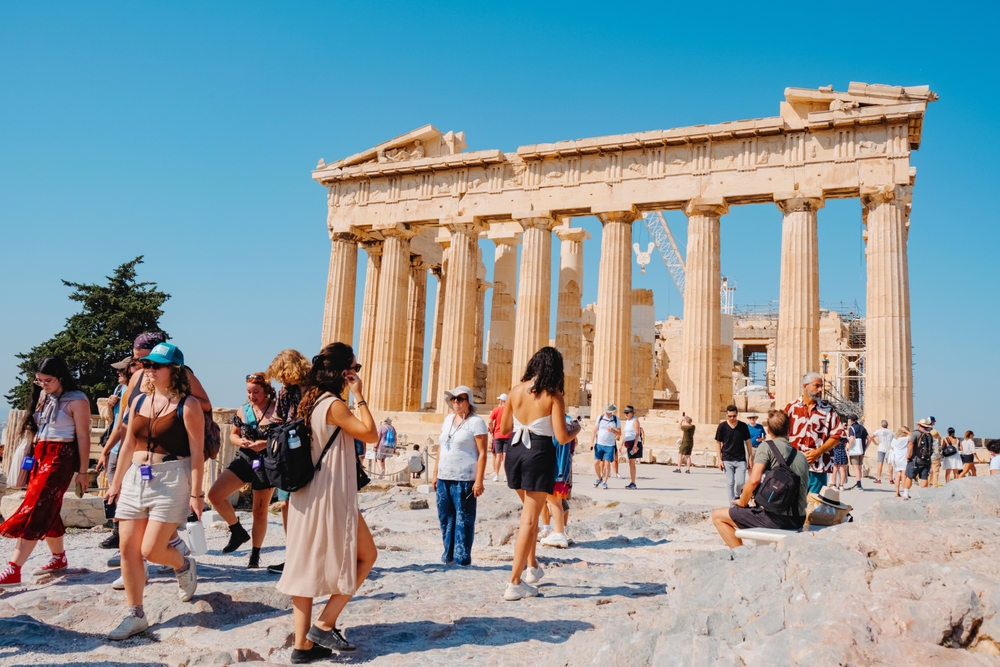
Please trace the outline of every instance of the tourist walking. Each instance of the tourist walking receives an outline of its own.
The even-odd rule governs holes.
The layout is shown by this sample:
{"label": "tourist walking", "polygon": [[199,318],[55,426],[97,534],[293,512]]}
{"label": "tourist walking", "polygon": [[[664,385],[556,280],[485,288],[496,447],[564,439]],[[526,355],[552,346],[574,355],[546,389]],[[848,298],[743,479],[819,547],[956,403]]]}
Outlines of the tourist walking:
{"label": "tourist walking", "polygon": [[942,440],[942,468],[944,471],[946,483],[958,478],[959,472],[964,468],[960,453],[960,442],[955,435],[955,429],[950,426],[947,430],[948,436]]}
{"label": "tourist walking", "polygon": [[611,472],[612,464],[617,458],[616,446],[617,440],[622,434],[620,421],[615,414],[617,406],[612,403],[607,403],[604,409],[604,413],[596,420],[593,433],[595,469],[597,477],[593,487],[601,486],[605,491],[608,487],[607,483]]}
{"label": "tourist walking", "polygon": [[873,437],[877,445],[877,470],[875,484],[881,484],[883,468],[885,461],[889,463],[890,483],[893,479],[893,461],[890,450],[893,438],[893,433],[888,427],[888,421],[882,420],[880,429],[876,430],[872,437]]}
{"label": "tourist walking", "polygon": [[89,487],[90,405],[88,397],[78,389],[78,384],[62,358],[50,356],[41,359],[36,366],[31,394],[25,407],[30,411],[21,428],[20,436],[31,438],[33,444],[24,459],[12,463],[30,471],[24,499],[16,511],[0,525],[0,535],[17,540],[11,559],[0,573],[0,587],[12,587],[21,584],[21,569],[40,539],[45,539],[51,554],[50,561],[33,571],[36,576],[64,571],[68,565],[63,539],[65,529],[60,515],[64,494],[73,482],[85,488]]}
{"label": "tourist walking", "polygon": [[827,485],[828,475],[833,469],[833,461],[832,450],[845,433],[838,414],[828,402],[822,400],[824,378],[817,373],[809,372],[801,379],[802,395],[784,408],[790,419],[789,441],[795,448],[804,453],[810,464],[809,489],[811,493],[818,493]]}
{"label": "tourist walking", "polygon": [[[268,520],[268,509],[275,490],[265,474],[261,452],[267,448],[267,433],[270,428],[281,421],[273,416],[276,409],[276,392],[263,373],[251,373],[245,377],[247,401],[232,419],[233,427],[230,434],[230,442],[239,448],[233,460],[217,479],[209,491],[208,497],[212,507],[228,525],[231,534],[221,553],[231,553],[248,541],[252,541],[251,554],[247,565],[248,569],[260,568],[260,551],[266,535]],[[252,489],[252,535],[247,533],[228,498],[249,483]]]}
{"label": "tourist walking", "polygon": [[[281,385],[276,398],[276,407],[272,416],[273,422],[282,424],[294,421],[298,416],[298,407],[302,397],[302,389],[311,368],[309,361],[303,354],[293,349],[285,349],[273,359],[266,372],[267,381],[278,381]],[[282,520],[283,529],[287,534],[287,523],[289,492],[277,488],[276,493]],[[284,562],[268,566],[267,571],[273,574],[280,574],[283,570]]]}
{"label": "tourist walking", "polygon": [[833,450],[833,470],[834,474],[832,487],[842,491],[847,481],[848,457],[846,451],[847,437],[841,437]]}
{"label": "tourist walking", "polygon": [[[728,507],[714,510],[712,517],[714,525],[726,544],[732,549],[743,545],[742,540],[734,535],[737,529],[761,528],[785,530],[800,530],[804,524],[808,501],[808,479],[809,467],[804,455],[791,446],[787,438],[789,431],[789,417],[784,411],[771,409],[767,415],[767,428],[770,438],[754,452],[754,462],[750,475],[739,496]],[[772,497],[773,486],[764,497],[755,496],[765,474],[782,467],[787,490],[783,494],[779,489],[774,495],[782,498]],[[755,507],[749,507],[750,499],[756,499]]]}
{"label": "tourist walking", "polygon": [[[507,399],[507,394],[505,393],[498,396],[498,404],[492,410],[489,416],[488,427],[492,440],[491,448],[493,463],[493,482],[500,481],[500,474],[503,467],[505,455],[512,435],[511,433],[503,433],[500,429],[500,424],[503,412],[503,407]],[[506,482],[506,476],[504,475],[503,481]]]}
{"label": "tourist walking", "polygon": [[[504,599],[510,601],[536,596],[539,590],[534,586],[544,574],[535,557],[538,522],[547,494],[553,494],[557,459],[553,438],[561,444],[569,443],[579,430],[579,422],[566,423],[565,415],[563,358],[555,348],[546,346],[536,352],[529,361],[521,382],[510,390],[502,418],[501,430],[513,433],[506,461],[508,487],[516,490],[523,503],[518,533],[516,538],[511,576],[504,593]],[[609,405],[605,412],[613,414],[615,406]]]}
{"label": "tourist walking", "polygon": [[451,405],[453,412],[445,417],[439,439],[438,455],[431,466],[429,481],[436,494],[436,502],[444,549],[440,560],[447,565],[454,562],[462,566],[470,565],[476,518],[477,499],[484,491],[483,482],[486,468],[487,426],[483,419],[477,415],[472,400],[472,390],[465,386],[460,386],[444,393],[446,403]]}
{"label": "tourist walking", "polygon": [[[329,657],[332,650],[349,651],[356,650],[336,625],[341,612],[367,577],[377,557],[377,550],[368,527],[359,509],[357,480],[358,464],[354,442],[375,443],[378,439],[377,427],[364,397],[363,384],[357,373],[360,368],[349,345],[338,342],[325,346],[313,360],[297,415],[310,425],[312,459],[319,467],[309,485],[290,494],[285,567],[276,589],[292,598],[294,625],[294,648],[290,661],[298,664]],[[328,596],[328,600],[314,622],[312,616],[314,599]],[[347,389],[355,396],[357,416],[349,410],[345,400]]]}
{"label": "tourist walking", "polygon": [[[902,497],[902,486],[907,464],[908,451],[910,431],[907,427],[903,426],[897,430],[896,435],[891,443],[891,448],[893,475],[893,481],[895,485],[896,497]],[[909,495],[907,490],[906,497]]]}
{"label": "tourist walking", "polygon": [[129,609],[123,620],[108,636],[113,640],[123,640],[147,629],[149,624],[143,609],[143,594],[146,583],[145,559],[173,569],[180,588],[180,599],[186,602],[192,598],[197,587],[196,561],[173,546],[177,527],[193,512],[200,522],[204,501],[202,478],[204,467],[204,416],[199,401],[191,396],[182,350],[169,343],[160,343],[141,361],[146,379],[142,393],[133,404],[125,441],[120,451],[120,459],[131,464],[126,466],[119,465],[115,477],[105,495],[106,502],[117,502],[116,517],[120,522],[122,576]]}
{"label": "tourist walking", "polygon": [[375,456],[378,468],[378,473],[380,477],[385,477],[386,473],[386,459],[390,458],[395,456],[397,437],[396,429],[393,427],[391,418],[387,416],[383,420],[378,430],[379,438],[375,450]]}
{"label": "tourist walking", "polygon": [[678,442],[679,444],[679,453],[678,466],[674,472],[679,474],[686,461],[687,467],[685,473],[690,474],[691,470],[692,461],[691,461],[693,449],[695,430],[695,426],[692,419],[686,415],[682,415],[680,423],[681,437]]}
{"label": "tourist walking", "polygon": [[930,467],[934,446],[931,430],[932,425],[929,419],[921,419],[917,424],[917,429],[909,435],[905,476],[903,483],[903,498],[907,500],[910,496],[909,491],[913,481],[919,479],[919,487],[927,487],[929,482]]}
{"label": "tourist walking", "polygon": [[738,420],[738,409],[734,404],[726,407],[726,420],[718,425],[715,437],[719,470],[724,472],[726,477],[726,488],[729,502],[740,496],[745,482],[748,461],[753,458],[750,433],[745,422]]}
{"label": "tourist walking", "polygon": [[[567,444],[563,445],[553,443],[556,448],[555,484],[552,494],[547,495],[541,516],[542,523],[538,532],[538,541],[543,547],[569,548],[569,540],[566,527],[569,516],[569,500],[572,490],[572,463],[577,443],[576,437]],[[567,415],[566,419],[568,426],[572,426],[574,420]]]}
{"label": "tourist walking", "polygon": [[754,414],[750,414],[746,416],[748,430],[750,434],[751,445],[755,450],[765,440],[765,430],[764,426],[758,423],[758,415]]}
{"label": "tourist walking", "polygon": [[632,490],[636,490],[636,462],[642,458],[642,428],[639,418],[635,416],[633,406],[629,405],[624,408],[624,420],[622,433],[623,449],[629,463],[630,483],[624,488]]}
{"label": "tourist walking", "polygon": [[861,423],[857,414],[851,413],[848,418],[847,442],[846,446],[849,462],[857,481],[847,489],[855,489],[863,491],[862,481],[863,471],[863,463],[869,435],[863,424]]}
{"label": "tourist walking", "polygon": [[[121,361],[110,365],[116,370],[118,378],[118,384],[112,394],[108,399],[108,404],[111,411],[112,420],[107,439],[97,462],[96,468],[97,472],[106,469],[105,478],[109,482],[114,479],[122,438],[122,431],[118,429],[125,412],[125,404],[121,401],[127,390],[130,379],[139,365],[131,356],[127,356]],[[100,543],[100,547],[106,549],[119,549],[120,539],[118,522],[112,519],[112,534]],[[105,508],[113,516],[115,508],[113,504]]]}
{"label": "tourist walking", "polygon": [[974,434],[971,430],[967,430],[959,448],[961,461],[963,465],[962,471],[957,477],[975,476],[977,475],[975,467],[975,449]]}

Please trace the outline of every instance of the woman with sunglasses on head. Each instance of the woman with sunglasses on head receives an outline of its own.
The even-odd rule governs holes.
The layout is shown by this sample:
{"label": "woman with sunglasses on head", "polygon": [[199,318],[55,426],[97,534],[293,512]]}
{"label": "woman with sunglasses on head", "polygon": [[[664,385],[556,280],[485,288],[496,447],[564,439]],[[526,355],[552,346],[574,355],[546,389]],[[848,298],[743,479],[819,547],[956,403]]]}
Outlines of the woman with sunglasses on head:
{"label": "woman with sunglasses on head", "polygon": [[222,553],[231,553],[251,538],[241,524],[228,498],[248,483],[252,484],[252,549],[248,565],[249,569],[259,568],[260,550],[266,535],[268,516],[268,507],[274,491],[265,474],[261,453],[267,447],[267,432],[272,425],[280,422],[273,417],[277,404],[275,391],[263,373],[253,373],[246,376],[247,401],[233,418],[233,428],[230,434],[230,442],[239,448],[233,460],[212,486],[208,494],[209,501],[214,509],[229,526],[230,539],[222,549]]}
{"label": "woman with sunglasses on head", "polygon": [[513,433],[505,464],[509,487],[516,490],[523,503],[510,580],[506,587],[504,599],[510,601],[537,596],[538,590],[533,584],[538,582],[544,574],[535,557],[536,540],[539,517],[548,495],[552,494],[555,485],[556,451],[553,438],[561,444],[569,443],[580,430],[579,422],[566,423],[565,414],[563,358],[554,347],[544,347],[534,354],[528,363],[521,382],[510,390],[501,421],[501,431]]}
{"label": "woman with sunglasses on head", "polygon": [[[320,465],[309,485],[290,494],[286,543],[286,564],[276,589],[292,597],[294,625],[294,647],[290,662],[299,664],[329,657],[332,649],[339,651],[355,650],[336,626],[341,612],[368,575],[377,557],[376,546],[358,506],[357,467],[354,439],[373,444],[378,440],[377,427],[364,398],[362,382],[356,373],[360,368],[349,345],[335,342],[325,347],[314,357],[297,415],[310,425],[312,461]],[[313,624],[312,616],[314,598],[330,596]],[[348,390],[355,396],[357,417],[349,410],[345,401]]]}
{"label": "woman with sunglasses on head", "polygon": [[45,539],[52,555],[48,563],[35,570],[36,575],[49,574],[67,569],[67,560],[63,543],[64,527],[60,514],[64,494],[73,481],[85,488],[89,487],[90,404],[86,395],[80,391],[65,362],[60,357],[44,357],[36,367],[34,385],[27,405],[32,409],[21,429],[21,435],[30,434],[34,441],[34,446],[29,455],[13,464],[31,469],[24,501],[11,517],[0,525],[0,535],[18,540],[11,559],[0,574],[0,587],[18,586],[21,582],[21,569],[39,540]]}
{"label": "woman with sunglasses on head", "polygon": [[116,517],[120,523],[122,572],[129,611],[118,627],[109,634],[109,640],[123,640],[149,628],[143,607],[143,595],[146,582],[144,559],[173,568],[180,588],[180,599],[186,602],[192,598],[197,587],[196,564],[194,559],[181,553],[172,543],[177,527],[193,512],[200,521],[204,503],[202,480],[204,467],[204,415],[198,400],[192,396],[181,350],[169,343],[160,343],[141,362],[144,370],[143,393],[133,404],[125,441],[119,453],[119,460],[131,465],[119,465],[105,497],[106,502],[117,502]]}
{"label": "woman with sunglasses on head", "polygon": [[487,426],[483,419],[477,415],[472,400],[472,390],[465,385],[445,392],[445,399],[452,406],[453,412],[445,417],[440,437],[438,455],[432,462],[429,480],[436,493],[436,500],[444,547],[441,559],[444,564],[456,563],[462,566],[470,566],[475,526],[477,499],[485,491],[483,483],[487,459]]}

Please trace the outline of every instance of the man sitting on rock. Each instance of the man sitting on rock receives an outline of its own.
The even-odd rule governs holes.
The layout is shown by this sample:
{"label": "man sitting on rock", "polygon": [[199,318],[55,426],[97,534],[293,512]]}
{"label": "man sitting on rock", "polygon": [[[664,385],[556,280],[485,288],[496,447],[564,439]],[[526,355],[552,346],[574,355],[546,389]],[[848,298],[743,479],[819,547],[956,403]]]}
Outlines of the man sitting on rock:
{"label": "man sitting on rock", "polygon": [[[733,500],[731,507],[714,510],[712,520],[721,537],[730,548],[742,546],[743,541],[735,536],[736,529],[762,528],[792,530],[800,530],[804,523],[806,514],[809,478],[809,464],[805,456],[790,445],[788,438],[790,419],[784,411],[771,409],[765,424],[770,440],[764,442],[756,448],[751,472],[739,498]],[[780,475],[773,474],[773,479],[760,490],[767,491],[768,497],[763,494],[754,495],[761,483],[764,474],[782,466],[779,457],[790,471],[786,470]],[[786,478],[787,484],[776,485],[782,478]],[[755,499],[756,507],[749,507],[751,498]],[[782,487],[784,498],[782,502]]]}

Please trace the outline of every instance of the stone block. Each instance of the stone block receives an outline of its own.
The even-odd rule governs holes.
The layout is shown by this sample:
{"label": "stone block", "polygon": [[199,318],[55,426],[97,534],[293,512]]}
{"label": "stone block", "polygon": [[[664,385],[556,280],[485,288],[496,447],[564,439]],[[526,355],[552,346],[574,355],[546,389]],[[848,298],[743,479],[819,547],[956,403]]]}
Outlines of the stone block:
{"label": "stone block", "polygon": [[428,484],[421,484],[416,487],[417,492],[424,494],[430,494],[432,490],[431,486]]}
{"label": "stone block", "polygon": [[[77,498],[74,492],[67,492],[64,496],[61,515],[64,525],[68,527],[91,528],[105,523],[104,508],[102,497],[94,495],[85,495],[81,498]],[[21,491],[6,495],[0,501],[0,513],[6,517],[10,517],[18,508],[23,501],[26,493]]]}
{"label": "stone block", "polygon": [[429,509],[429,504],[427,500],[422,498],[420,499],[409,499],[400,501],[398,505],[401,509],[408,510],[418,510]]}

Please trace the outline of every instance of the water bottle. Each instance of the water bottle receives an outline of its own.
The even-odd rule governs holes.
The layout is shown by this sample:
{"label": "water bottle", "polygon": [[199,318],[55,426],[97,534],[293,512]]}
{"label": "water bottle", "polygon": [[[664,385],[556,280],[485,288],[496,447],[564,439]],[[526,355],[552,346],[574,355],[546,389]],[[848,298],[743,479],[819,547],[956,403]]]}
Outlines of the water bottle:
{"label": "water bottle", "polygon": [[187,527],[189,539],[189,545],[193,555],[200,556],[207,553],[207,544],[203,525],[198,519],[196,514],[192,513],[188,518]]}
{"label": "water bottle", "polygon": [[289,433],[288,442],[289,449],[298,449],[301,445],[301,441],[296,431],[292,429]]}

